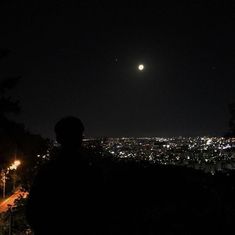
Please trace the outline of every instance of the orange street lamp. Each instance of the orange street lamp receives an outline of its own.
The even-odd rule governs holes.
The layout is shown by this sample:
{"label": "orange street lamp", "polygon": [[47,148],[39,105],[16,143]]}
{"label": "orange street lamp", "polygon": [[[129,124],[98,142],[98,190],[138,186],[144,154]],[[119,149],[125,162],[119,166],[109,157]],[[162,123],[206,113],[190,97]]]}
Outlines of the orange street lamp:
{"label": "orange street lamp", "polygon": [[11,170],[16,170],[17,169],[20,164],[21,166],[21,161],[19,160],[15,160],[11,166],[8,168]]}
{"label": "orange street lamp", "polygon": [[3,169],[2,168],[1,175],[2,185],[3,189],[2,193],[3,193],[2,197],[5,198],[6,194],[6,179],[7,179],[5,170]]}
{"label": "orange street lamp", "polygon": [[19,160],[15,160],[12,165],[7,169],[12,170],[14,170],[13,175],[13,191],[15,191],[16,178],[16,174],[15,170],[19,167],[20,164],[21,166],[21,161]]}

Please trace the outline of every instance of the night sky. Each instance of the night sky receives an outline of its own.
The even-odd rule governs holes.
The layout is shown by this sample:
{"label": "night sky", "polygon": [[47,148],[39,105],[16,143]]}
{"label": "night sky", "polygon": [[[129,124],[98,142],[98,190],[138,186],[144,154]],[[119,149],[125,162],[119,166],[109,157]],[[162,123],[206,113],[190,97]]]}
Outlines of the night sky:
{"label": "night sky", "polygon": [[[12,52],[0,63],[1,77],[15,75],[23,76],[21,82],[12,94],[20,99],[23,112],[15,119],[24,123],[31,131],[53,138],[53,127],[56,121],[67,115],[76,115],[83,120],[86,129],[85,136],[172,136],[223,135],[228,129],[229,114],[228,104],[235,101],[235,5],[229,5],[229,1],[189,1],[172,3],[165,1],[154,6],[142,5],[123,6],[113,3],[108,6],[103,2],[79,1],[74,4],[59,0],[60,1],[6,1],[0,4],[0,48],[8,49]],[[139,63],[146,67],[142,72],[138,70]]]}

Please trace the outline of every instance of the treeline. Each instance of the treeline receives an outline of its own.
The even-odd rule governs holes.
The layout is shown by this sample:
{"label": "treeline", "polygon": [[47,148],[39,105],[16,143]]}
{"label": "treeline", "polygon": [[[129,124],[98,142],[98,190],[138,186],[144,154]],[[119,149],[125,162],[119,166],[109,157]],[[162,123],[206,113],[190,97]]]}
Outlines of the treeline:
{"label": "treeline", "polygon": [[[6,196],[12,194],[14,189],[19,186],[21,190],[28,191],[38,168],[44,160],[44,159],[37,156],[43,156],[47,154],[50,144],[50,140],[44,138],[38,134],[33,134],[27,129],[23,123],[16,122],[11,117],[18,115],[21,113],[20,101],[14,98],[14,89],[20,82],[22,78],[19,76],[10,76],[8,77],[0,77],[0,164],[1,178],[0,182],[1,190],[0,198],[5,195],[1,193],[5,187]],[[9,234],[10,230],[12,234],[25,234],[24,231],[28,231],[29,228],[25,219],[24,210],[26,200],[22,198],[19,198],[15,208],[11,208],[5,213],[0,214],[0,234]],[[9,55],[10,51],[1,49],[0,52],[0,66],[2,61]],[[19,160],[21,163],[17,170],[9,170],[9,167],[13,164],[15,160]]]}
{"label": "treeline", "polygon": [[[1,78],[0,83],[0,167],[3,169],[7,168],[15,159],[19,159],[22,163],[18,171],[18,175],[21,175],[22,179],[25,178],[21,183],[27,183],[26,178],[32,179],[33,171],[37,164],[40,159],[37,158],[37,155],[41,155],[45,154],[48,149],[49,144],[49,140],[42,138],[39,134],[34,134],[27,130],[23,123],[19,123],[9,118],[9,115],[16,115],[20,114],[21,110],[20,104],[19,100],[14,99],[12,95],[12,91],[19,83],[22,77],[18,76],[14,77]],[[0,50],[0,60],[2,60],[8,56],[9,52],[8,50]]]}

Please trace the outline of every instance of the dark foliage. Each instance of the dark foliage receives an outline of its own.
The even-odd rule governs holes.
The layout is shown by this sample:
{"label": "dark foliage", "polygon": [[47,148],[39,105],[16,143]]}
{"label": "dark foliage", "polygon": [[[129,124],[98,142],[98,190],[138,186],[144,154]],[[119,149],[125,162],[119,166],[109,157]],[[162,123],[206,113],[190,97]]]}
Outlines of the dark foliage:
{"label": "dark foliage", "polygon": [[[2,169],[6,169],[17,157],[22,163],[17,171],[17,175],[24,180],[20,180],[21,184],[26,187],[29,185],[39,160],[36,155],[45,155],[48,149],[49,144],[49,140],[43,139],[40,135],[36,135],[31,133],[25,128],[24,124],[16,122],[8,118],[8,114],[19,114],[21,110],[19,100],[16,100],[12,97],[10,92],[18,85],[20,81],[20,76],[16,77],[10,77],[1,79],[0,84],[0,147],[1,145],[0,152],[0,165]],[[2,50],[0,53],[0,58],[3,58],[7,56],[9,52],[8,50]]]}

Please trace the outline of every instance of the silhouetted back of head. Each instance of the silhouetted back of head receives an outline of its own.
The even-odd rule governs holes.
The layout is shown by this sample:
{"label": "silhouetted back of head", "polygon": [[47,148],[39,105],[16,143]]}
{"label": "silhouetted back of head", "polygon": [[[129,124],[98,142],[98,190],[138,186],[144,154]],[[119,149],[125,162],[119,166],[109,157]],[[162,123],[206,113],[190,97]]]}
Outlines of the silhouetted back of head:
{"label": "silhouetted back of head", "polygon": [[55,127],[56,139],[59,144],[63,147],[76,148],[80,148],[81,146],[83,135],[84,130],[84,126],[80,119],[72,116],[67,117],[61,119],[61,120],[56,123]]}

